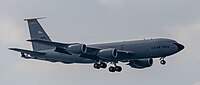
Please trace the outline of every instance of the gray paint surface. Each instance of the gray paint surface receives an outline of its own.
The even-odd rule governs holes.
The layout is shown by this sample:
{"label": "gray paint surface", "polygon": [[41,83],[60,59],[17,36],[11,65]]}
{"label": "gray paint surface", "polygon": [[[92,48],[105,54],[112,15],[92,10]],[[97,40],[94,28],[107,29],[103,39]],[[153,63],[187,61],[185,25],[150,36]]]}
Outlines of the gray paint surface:
{"label": "gray paint surface", "polygon": [[[71,84],[75,85],[86,84],[95,84],[99,85],[106,84],[113,84],[120,85],[124,84],[151,85],[156,85],[161,83],[164,85],[178,84],[179,85],[200,85],[200,76],[198,73],[200,72],[199,63],[200,58],[198,50],[200,39],[197,37],[200,36],[200,10],[199,1],[195,0],[190,0],[186,1],[176,0],[159,1],[155,0],[151,1],[147,0],[138,1],[134,0],[60,0],[56,1],[42,0],[1,0],[0,7],[1,11],[0,16],[0,30],[1,28],[0,37],[1,54],[0,65],[0,84],[5,85],[21,84],[22,85],[45,85],[43,84],[53,85],[57,84],[62,85]],[[167,59],[168,62],[166,66],[161,66],[158,62],[154,64],[152,68],[148,69],[140,70],[131,69],[125,66],[123,72],[114,74],[104,71],[96,71],[88,65],[65,65],[57,63],[53,64],[45,62],[36,61],[34,62],[21,59],[16,53],[7,50],[8,47],[19,46],[17,47],[31,48],[31,45],[26,42],[25,40],[29,39],[28,34],[27,23],[22,22],[24,18],[37,17],[44,16],[48,17],[47,19],[41,21],[42,25],[51,36],[53,40],[56,40],[66,42],[84,42],[88,43],[104,42],[126,40],[131,40],[158,37],[166,37],[178,40],[178,41],[183,43],[187,47],[184,51]]]}

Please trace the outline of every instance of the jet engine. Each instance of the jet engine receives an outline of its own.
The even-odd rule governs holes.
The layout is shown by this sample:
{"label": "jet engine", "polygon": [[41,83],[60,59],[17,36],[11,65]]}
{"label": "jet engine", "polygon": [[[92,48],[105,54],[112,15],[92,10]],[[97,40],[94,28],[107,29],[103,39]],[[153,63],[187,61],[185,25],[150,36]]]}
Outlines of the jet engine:
{"label": "jet engine", "polygon": [[130,61],[127,65],[131,66],[132,68],[136,68],[140,69],[152,66],[153,64],[153,59],[151,58],[147,59],[142,59],[134,60]]}
{"label": "jet engine", "polygon": [[87,50],[87,48],[85,44],[76,44],[68,46],[67,50],[69,53],[76,54],[81,54],[86,52]]}
{"label": "jet engine", "polygon": [[118,54],[116,49],[103,49],[99,51],[97,55],[99,57],[103,59],[111,59],[116,58]]}

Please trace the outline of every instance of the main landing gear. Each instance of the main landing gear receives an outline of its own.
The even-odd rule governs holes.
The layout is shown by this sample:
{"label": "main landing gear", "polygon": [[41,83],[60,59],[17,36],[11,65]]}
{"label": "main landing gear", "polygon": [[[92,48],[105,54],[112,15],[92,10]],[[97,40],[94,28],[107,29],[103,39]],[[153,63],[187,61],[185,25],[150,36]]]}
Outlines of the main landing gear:
{"label": "main landing gear", "polygon": [[[121,72],[122,71],[122,67],[121,66],[117,66],[115,62],[114,62],[110,64],[114,64],[114,66],[110,66],[108,70],[111,72]],[[92,66],[96,69],[100,69],[101,68],[105,69],[107,66],[107,64],[103,62],[99,63],[96,63]]]}
{"label": "main landing gear", "polygon": [[164,57],[161,57],[160,60],[160,64],[165,65],[166,64],[166,60],[165,62]]}
{"label": "main landing gear", "polygon": [[97,69],[103,68],[104,70],[107,66],[107,64],[102,62],[100,64],[96,63],[92,66]]}
{"label": "main landing gear", "polygon": [[110,64],[114,64],[114,66],[110,66],[109,69],[110,72],[121,72],[122,71],[122,67],[121,66],[117,66],[116,63],[117,62],[113,62]]}
{"label": "main landing gear", "polygon": [[122,67],[121,66],[117,66],[113,67],[115,66],[110,66],[109,69],[110,72],[116,72],[114,71],[119,72],[123,71],[122,70]]}

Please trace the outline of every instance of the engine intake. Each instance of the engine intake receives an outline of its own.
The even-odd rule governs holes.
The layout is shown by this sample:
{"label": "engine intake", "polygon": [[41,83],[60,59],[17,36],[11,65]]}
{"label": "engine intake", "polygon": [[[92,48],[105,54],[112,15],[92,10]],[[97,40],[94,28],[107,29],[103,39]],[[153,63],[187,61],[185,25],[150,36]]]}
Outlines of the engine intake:
{"label": "engine intake", "polygon": [[103,59],[112,59],[116,58],[118,54],[116,49],[115,49],[109,48],[111,49],[103,49],[98,52],[97,56]]}
{"label": "engine intake", "polygon": [[153,64],[153,59],[151,58],[149,59],[144,59],[134,60],[130,61],[127,65],[131,66],[132,68],[136,68],[140,69],[152,66]]}
{"label": "engine intake", "polygon": [[76,54],[81,54],[86,52],[87,50],[87,48],[85,44],[76,44],[68,46],[67,50],[69,53]]}

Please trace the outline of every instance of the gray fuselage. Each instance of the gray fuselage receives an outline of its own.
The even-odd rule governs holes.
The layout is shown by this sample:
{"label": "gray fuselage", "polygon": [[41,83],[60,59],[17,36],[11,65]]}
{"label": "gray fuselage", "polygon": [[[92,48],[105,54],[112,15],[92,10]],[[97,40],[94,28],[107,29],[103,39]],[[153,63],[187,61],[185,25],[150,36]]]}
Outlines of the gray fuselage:
{"label": "gray fuselage", "polygon": [[[122,56],[118,56],[113,60],[111,61],[122,61],[140,59],[151,58],[155,58],[166,57],[170,55],[174,54],[178,52],[184,48],[183,45],[179,44],[174,40],[168,39],[158,38],[160,39],[137,40],[135,41],[130,41],[116,42],[112,43],[96,44],[89,45],[87,46],[92,46],[104,49],[110,48],[114,48],[118,50],[121,50],[134,53],[134,55],[132,56],[128,56],[126,55]],[[69,55],[67,54],[59,53],[54,51],[54,49],[49,49],[51,50],[45,50],[40,52],[44,52],[47,54],[43,56],[40,56],[41,59],[44,59],[48,61],[57,62],[62,62],[67,64],[70,63],[93,63],[96,61],[94,60],[80,57],[80,55],[76,54]]]}

